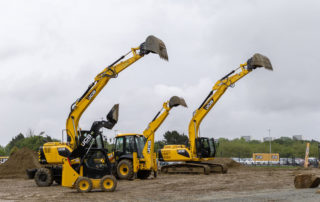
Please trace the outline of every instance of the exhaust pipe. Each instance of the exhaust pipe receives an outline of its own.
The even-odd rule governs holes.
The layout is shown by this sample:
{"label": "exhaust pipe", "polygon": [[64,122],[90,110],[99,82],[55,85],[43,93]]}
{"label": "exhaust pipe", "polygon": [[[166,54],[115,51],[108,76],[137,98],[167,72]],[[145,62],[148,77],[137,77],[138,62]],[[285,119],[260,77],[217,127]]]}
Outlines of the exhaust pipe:
{"label": "exhaust pipe", "polygon": [[145,42],[141,44],[140,49],[140,55],[148,54],[149,52],[157,54],[161,57],[160,58],[168,61],[168,56],[166,47],[163,41],[156,37],[152,35],[151,35],[147,37]]}
{"label": "exhaust pipe", "polygon": [[273,70],[273,68],[269,59],[269,58],[261,54],[257,53],[255,54],[254,54],[252,58],[250,58],[247,62],[248,70],[251,70],[257,68],[263,67],[268,70]]}
{"label": "exhaust pipe", "polygon": [[187,107],[187,105],[185,101],[182,97],[174,96],[172,96],[169,101],[169,106],[170,108],[179,106],[180,105],[186,107]]}

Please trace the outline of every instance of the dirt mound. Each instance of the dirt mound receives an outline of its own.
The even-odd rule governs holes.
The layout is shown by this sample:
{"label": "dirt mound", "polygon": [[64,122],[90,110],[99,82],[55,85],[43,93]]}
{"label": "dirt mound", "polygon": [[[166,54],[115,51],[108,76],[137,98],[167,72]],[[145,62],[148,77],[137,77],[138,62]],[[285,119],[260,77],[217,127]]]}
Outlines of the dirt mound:
{"label": "dirt mound", "polygon": [[230,158],[215,158],[214,160],[210,161],[212,163],[223,164],[227,166],[229,168],[231,168],[240,167],[241,165],[242,164],[238,163],[232,159]]}
{"label": "dirt mound", "polygon": [[300,175],[296,175],[294,181],[295,188],[314,188],[319,186],[320,181],[320,177],[313,174],[298,174]]}
{"label": "dirt mound", "polygon": [[38,161],[38,157],[37,152],[35,152],[27,148],[22,148],[11,155],[8,160],[4,163],[0,165],[0,179],[7,178],[26,178],[26,169],[35,168],[41,167]]}

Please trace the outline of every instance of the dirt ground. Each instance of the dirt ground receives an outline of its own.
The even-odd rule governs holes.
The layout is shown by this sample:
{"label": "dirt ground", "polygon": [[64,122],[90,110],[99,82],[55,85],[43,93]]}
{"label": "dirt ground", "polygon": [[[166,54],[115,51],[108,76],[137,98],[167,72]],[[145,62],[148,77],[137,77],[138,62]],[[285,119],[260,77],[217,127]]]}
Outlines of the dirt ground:
{"label": "dirt ground", "polygon": [[193,201],[197,200],[208,201],[320,201],[320,194],[316,193],[320,188],[310,189],[295,189],[293,182],[295,174],[302,173],[320,173],[320,169],[311,169],[307,170],[299,169],[267,168],[256,167],[252,168],[248,167],[242,167],[238,168],[231,168],[227,174],[193,175],[182,174],[178,175],[161,174],[156,179],[150,178],[146,180],[122,181],[118,181],[118,186],[115,192],[111,193],[97,191],[89,193],[78,193],[72,189],[59,186],[55,184],[50,187],[37,187],[34,181],[20,178],[14,179],[0,179],[0,201],[94,201],[108,201],[106,200],[127,201]]}

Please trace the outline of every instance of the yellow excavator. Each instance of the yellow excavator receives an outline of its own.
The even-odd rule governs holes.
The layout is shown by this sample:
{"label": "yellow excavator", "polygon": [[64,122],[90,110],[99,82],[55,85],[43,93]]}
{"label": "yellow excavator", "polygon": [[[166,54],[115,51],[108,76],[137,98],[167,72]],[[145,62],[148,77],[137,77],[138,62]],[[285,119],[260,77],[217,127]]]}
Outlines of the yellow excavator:
{"label": "yellow excavator", "polygon": [[[79,121],[83,113],[91,103],[106,85],[110,79],[117,78],[119,73],[144,56],[150,53],[158,54],[163,60],[168,60],[168,56],[165,44],[159,39],[154,36],[150,35],[146,39],[139,47],[133,48],[126,54],[122,56],[98,74],[83,95],[71,105],[71,110],[67,119],[65,132],[67,136],[67,142],[48,142],[39,148],[39,162],[44,165],[43,168],[26,170],[29,178],[34,178],[38,186],[50,186],[54,179],[59,185],[61,182],[62,167],[63,159],[71,154],[73,150],[79,146],[81,137],[86,135],[87,131],[81,131],[79,125]],[[122,60],[131,53],[133,54],[127,60]],[[114,125],[110,125],[110,130]]]}
{"label": "yellow excavator", "polygon": [[162,108],[148,125],[148,127],[144,130],[142,134],[135,134],[131,133],[125,134],[118,134],[116,137],[114,152],[109,157],[115,165],[116,172],[116,176],[121,179],[133,179],[135,178],[144,179],[148,178],[153,171],[155,178],[157,175],[157,167],[156,154],[154,151],[154,141],[155,133],[160,126],[168,116],[170,111],[173,107],[182,106],[187,107],[184,99],[177,96],[172,96],[169,101],[163,103],[163,107]]}
{"label": "yellow excavator", "polygon": [[257,53],[252,56],[248,61],[226,75],[216,82],[209,94],[194,113],[192,119],[190,120],[188,132],[189,134],[189,142],[185,145],[165,145],[163,149],[159,150],[158,156],[160,161],[169,162],[180,162],[167,165],[161,167],[161,173],[201,173],[208,174],[212,172],[226,173],[228,168],[221,164],[216,164],[209,161],[214,159],[216,152],[216,141],[212,138],[204,137],[200,137],[199,132],[199,128],[202,120],[213,107],[229,87],[233,87],[236,82],[248,74],[253,70],[260,67],[264,67],[269,70],[273,70],[270,60],[267,57]]}

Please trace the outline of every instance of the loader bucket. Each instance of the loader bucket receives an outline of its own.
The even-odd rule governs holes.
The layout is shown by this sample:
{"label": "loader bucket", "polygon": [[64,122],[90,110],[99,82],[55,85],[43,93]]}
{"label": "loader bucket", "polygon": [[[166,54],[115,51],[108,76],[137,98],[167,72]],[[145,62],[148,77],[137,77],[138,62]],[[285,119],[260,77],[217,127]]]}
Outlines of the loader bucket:
{"label": "loader bucket", "polygon": [[117,124],[119,112],[119,104],[115,104],[112,108],[107,115],[107,117],[106,117],[109,122],[110,120],[110,122],[115,124],[116,122]]}
{"label": "loader bucket", "polygon": [[258,53],[254,54],[252,58],[250,58],[247,62],[249,70],[250,69],[254,69],[258,67],[263,67],[268,70],[273,70],[271,63],[268,57],[265,56]]}
{"label": "loader bucket", "polygon": [[168,60],[168,56],[166,47],[163,41],[152,35],[151,35],[147,37],[145,42],[143,48],[145,51],[154,53],[159,55],[161,59]]}
{"label": "loader bucket", "polygon": [[176,96],[174,96],[170,98],[169,102],[169,106],[170,108],[175,107],[180,105],[186,107],[187,107],[187,105],[184,99],[180,97]]}

